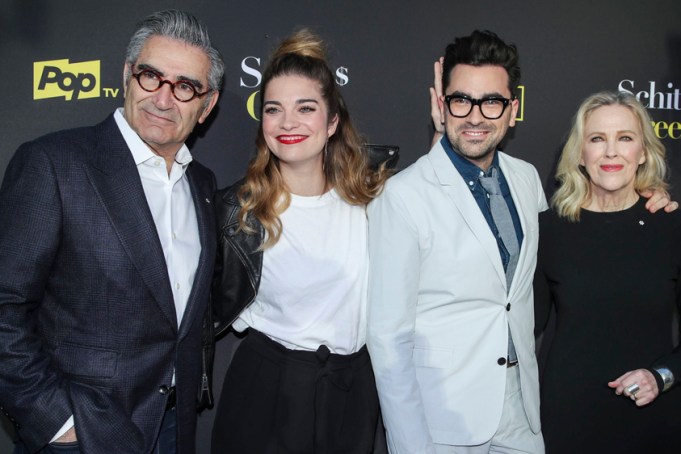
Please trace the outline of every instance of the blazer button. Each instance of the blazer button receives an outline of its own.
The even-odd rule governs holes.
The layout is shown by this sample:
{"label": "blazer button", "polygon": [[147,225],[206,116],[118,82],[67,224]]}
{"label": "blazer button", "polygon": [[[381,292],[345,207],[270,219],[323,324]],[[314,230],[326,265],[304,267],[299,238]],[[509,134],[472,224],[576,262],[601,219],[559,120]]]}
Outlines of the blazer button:
{"label": "blazer button", "polygon": [[506,358],[502,357],[500,357],[497,361],[498,364],[502,366],[506,364],[507,361]]}
{"label": "blazer button", "polygon": [[165,385],[163,385],[159,387],[159,393],[163,395],[165,395],[169,392],[169,388]]}
{"label": "blazer button", "polygon": [[511,307],[511,305],[509,302],[506,307],[506,310],[509,311],[510,311]]}

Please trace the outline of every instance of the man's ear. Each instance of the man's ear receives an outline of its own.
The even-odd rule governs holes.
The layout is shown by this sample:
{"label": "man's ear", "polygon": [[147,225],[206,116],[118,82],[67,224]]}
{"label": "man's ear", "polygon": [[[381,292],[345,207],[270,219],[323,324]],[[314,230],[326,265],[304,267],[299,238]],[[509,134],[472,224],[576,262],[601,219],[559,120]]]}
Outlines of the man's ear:
{"label": "man's ear", "polygon": [[129,81],[132,76],[132,70],[130,65],[126,62],[124,65],[123,72],[123,87],[124,93],[123,91],[124,98],[125,98],[127,91],[128,83]]}
{"label": "man's ear", "polygon": [[509,121],[509,127],[514,127],[516,123],[517,111],[518,113],[519,105],[519,101],[517,98],[513,98],[510,102],[511,115]]}
{"label": "man's ear", "polygon": [[206,119],[215,106],[219,97],[219,91],[214,91],[209,95],[210,99],[204,109],[201,115],[198,120],[198,124],[203,124]]}

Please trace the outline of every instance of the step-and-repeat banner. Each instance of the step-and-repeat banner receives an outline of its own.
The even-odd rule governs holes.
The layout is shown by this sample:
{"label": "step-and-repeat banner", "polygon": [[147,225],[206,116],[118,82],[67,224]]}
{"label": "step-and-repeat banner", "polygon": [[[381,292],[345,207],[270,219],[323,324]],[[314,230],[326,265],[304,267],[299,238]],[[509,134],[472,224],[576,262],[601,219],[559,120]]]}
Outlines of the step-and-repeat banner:
{"label": "step-and-repeat banner", "polygon": [[[244,1],[199,0],[94,2],[87,0],[7,0],[0,4],[0,103],[0,176],[19,144],[55,130],[97,123],[123,103],[122,79],[125,48],[137,21],[154,11],[171,8],[188,10],[205,22],[226,63],[225,87],[209,122],[197,128],[189,143],[195,158],[213,169],[222,187],[240,178],[252,153],[259,117],[258,106],[262,73],[269,55],[282,37],[305,25],[326,39],[335,74],[357,126],[370,143],[400,146],[399,168],[405,168],[428,150],[432,133],[428,89],[432,82],[432,65],[452,39],[476,29],[489,29],[520,48],[522,74],[519,119],[505,146],[507,152],[535,164],[550,194],[553,187],[552,171],[578,104],[589,94],[606,89],[632,92],[648,107],[656,132],[668,149],[673,198],[681,201],[681,2],[674,0],[647,2],[636,0],[525,2],[431,0],[423,2],[378,0],[274,0]],[[235,341],[231,336],[219,343],[216,380],[219,385]],[[199,419],[199,452],[208,452],[211,412],[205,412]],[[4,422],[0,431],[0,452],[10,452],[10,426]]]}

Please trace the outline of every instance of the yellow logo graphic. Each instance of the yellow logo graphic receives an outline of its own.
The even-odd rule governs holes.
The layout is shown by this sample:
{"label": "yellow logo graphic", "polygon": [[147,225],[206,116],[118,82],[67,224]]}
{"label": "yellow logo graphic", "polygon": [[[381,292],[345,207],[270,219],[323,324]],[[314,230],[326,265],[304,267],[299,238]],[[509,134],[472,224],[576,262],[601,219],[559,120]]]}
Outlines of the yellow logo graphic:
{"label": "yellow logo graphic", "polygon": [[656,136],[660,139],[668,139],[677,140],[681,139],[681,122],[677,121],[668,122],[666,121],[654,121],[654,119],[651,123]]}
{"label": "yellow logo graphic", "polygon": [[34,62],[34,87],[33,96],[34,100],[59,97],[63,97],[68,101],[75,99],[100,98],[100,60],[76,63],[69,63],[68,59],[57,60],[38,62]]}
{"label": "yellow logo graphic", "polygon": [[261,120],[257,117],[256,110],[256,98],[257,96],[260,92],[260,90],[257,90],[250,95],[247,100],[247,111],[250,116],[256,121],[260,121]]}
{"label": "yellow logo graphic", "polygon": [[519,102],[518,113],[517,111],[516,121],[524,121],[524,115],[525,93],[525,86],[523,85],[518,85],[517,88],[518,98]]}

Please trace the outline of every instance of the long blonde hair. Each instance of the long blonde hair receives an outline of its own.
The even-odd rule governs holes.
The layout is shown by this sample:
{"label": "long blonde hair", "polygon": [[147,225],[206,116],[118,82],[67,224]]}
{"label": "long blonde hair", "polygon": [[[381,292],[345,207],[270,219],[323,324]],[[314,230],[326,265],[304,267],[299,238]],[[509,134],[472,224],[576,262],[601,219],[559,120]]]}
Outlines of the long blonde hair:
{"label": "long blonde hair", "polygon": [[589,176],[580,164],[584,143],[585,126],[590,114],[597,109],[604,106],[619,105],[628,108],[636,118],[642,131],[645,162],[638,166],[634,182],[634,187],[637,192],[659,189],[666,190],[668,186],[665,180],[667,173],[667,167],[665,161],[665,147],[657,137],[652,127],[651,120],[646,110],[634,96],[625,92],[603,91],[590,96],[583,101],[575,115],[569,137],[562,151],[555,178],[561,183],[559,188],[552,198],[551,204],[558,215],[574,222],[579,221],[581,209],[591,196],[591,188]]}
{"label": "long blonde hair", "polygon": [[[362,139],[352,124],[345,104],[327,62],[323,41],[307,29],[302,29],[284,40],[272,56],[263,74],[261,94],[265,92],[270,81],[277,77],[287,75],[298,75],[319,83],[322,96],[328,107],[329,121],[337,115],[338,123],[336,131],[328,140],[324,157],[323,171],[328,189],[333,187],[346,202],[355,205],[365,205],[379,194],[389,173],[385,166],[380,166],[378,170],[372,170],[369,166],[367,154],[362,150]],[[240,228],[249,234],[255,232],[254,226],[248,224],[247,218],[250,212],[264,226],[266,237],[260,249],[272,247],[281,237],[282,225],[279,215],[287,209],[290,203],[290,194],[279,168],[279,160],[266,145],[261,122],[256,139],[256,155],[249,163],[244,182],[238,193],[241,208],[239,214]]]}

